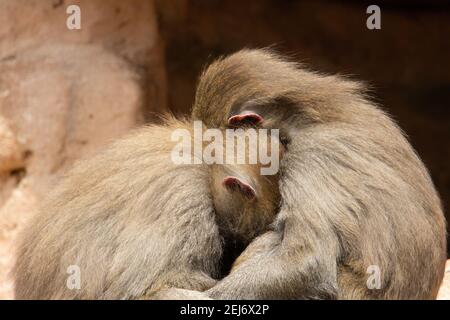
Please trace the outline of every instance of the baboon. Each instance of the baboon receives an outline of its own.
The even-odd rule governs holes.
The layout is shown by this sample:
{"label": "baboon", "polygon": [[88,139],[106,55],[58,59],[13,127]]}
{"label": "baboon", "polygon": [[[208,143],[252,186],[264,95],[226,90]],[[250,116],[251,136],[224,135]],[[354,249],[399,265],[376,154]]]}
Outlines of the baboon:
{"label": "baboon", "polygon": [[[224,237],[231,235],[250,241],[249,234],[253,237],[266,230],[265,226],[272,221],[277,211],[279,194],[276,175],[263,177],[259,173],[259,164],[238,165],[176,164],[170,159],[176,143],[170,138],[175,129],[184,129],[192,133],[192,125],[188,122],[169,118],[164,125],[151,125],[140,129],[115,143],[89,160],[81,161],[73,167],[51,193],[42,208],[33,218],[20,235],[17,259],[14,271],[16,299],[140,299],[151,298],[161,289],[173,287],[189,290],[202,291],[212,287],[220,275],[220,266],[224,248]],[[79,276],[79,286],[66,286],[74,277]],[[79,274],[67,274],[70,270],[78,270]],[[234,203],[228,206],[221,201]]]}
{"label": "baboon", "polygon": [[204,293],[215,299],[435,299],[443,276],[446,253],[445,222],[439,198],[425,167],[399,128],[386,113],[368,99],[364,85],[341,76],[325,75],[310,71],[268,50],[244,50],[214,62],[202,73],[197,89],[192,115],[210,127],[237,127],[242,124],[266,128],[278,128],[286,150],[280,165],[281,207],[270,230],[253,241],[235,263],[230,274]]}

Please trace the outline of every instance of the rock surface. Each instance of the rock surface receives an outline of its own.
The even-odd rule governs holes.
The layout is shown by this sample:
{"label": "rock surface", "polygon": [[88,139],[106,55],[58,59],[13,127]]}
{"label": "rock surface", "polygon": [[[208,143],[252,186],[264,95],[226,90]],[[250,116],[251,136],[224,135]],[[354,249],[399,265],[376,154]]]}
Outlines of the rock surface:
{"label": "rock surface", "polygon": [[447,260],[445,273],[443,282],[440,289],[438,296],[438,300],[450,300],[450,260]]}

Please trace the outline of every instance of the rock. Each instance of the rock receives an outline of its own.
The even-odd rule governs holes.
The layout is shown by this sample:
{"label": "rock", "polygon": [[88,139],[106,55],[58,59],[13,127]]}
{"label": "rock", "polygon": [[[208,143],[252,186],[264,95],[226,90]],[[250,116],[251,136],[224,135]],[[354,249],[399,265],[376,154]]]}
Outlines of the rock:
{"label": "rock", "polygon": [[0,208],[0,299],[9,299],[13,298],[13,281],[9,276],[14,260],[15,240],[20,227],[29,219],[35,211],[38,205],[38,201],[33,190],[29,185],[27,181],[22,181],[21,184],[12,189],[12,192],[6,203]]}
{"label": "rock", "polygon": [[[27,175],[46,175],[53,174],[75,160],[97,149],[111,139],[121,136],[138,123],[142,117],[143,97],[138,76],[127,62],[97,46],[89,45],[81,45],[71,46],[65,45],[41,48],[32,52],[26,52],[0,64],[2,70],[0,81],[5,84],[2,89],[9,93],[0,98],[0,113],[13,123],[19,140],[29,155]],[[97,61],[92,64],[93,56]]]}
{"label": "rock", "polygon": [[[22,149],[19,144],[15,135],[12,131],[8,123],[5,118],[0,116],[0,174],[19,168],[23,165],[24,159]],[[9,95],[8,91],[3,91],[3,95]]]}
{"label": "rock", "polygon": [[444,277],[437,299],[440,300],[450,300],[450,260],[447,260]]}
{"label": "rock", "polygon": [[[0,20],[2,24],[0,31],[0,60],[8,60],[23,52],[32,52],[40,47],[46,47],[53,44],[63,44],[76,45],[95,44],[120,57],[129,62],[142,78],[141,84],[146,95],[146,113],[166,110],[166,85],[163,49],[159,36],[155,9],[153,0],[76,0],[72,1],[52,0],[5,0],[0,2]],[[69,30],[66,25],[66,21],[69,16],[65,9],[70,5],[79,5],[81,13],[81,30]],[[97,63],[99,59],[91,59],[91,64]]]}

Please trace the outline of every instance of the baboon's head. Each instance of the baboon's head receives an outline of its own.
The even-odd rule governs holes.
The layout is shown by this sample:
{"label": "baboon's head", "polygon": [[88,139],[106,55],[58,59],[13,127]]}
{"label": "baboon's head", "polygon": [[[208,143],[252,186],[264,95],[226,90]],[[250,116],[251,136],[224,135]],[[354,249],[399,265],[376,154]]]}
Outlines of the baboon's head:
{"label": "baboon's head", "polygon": [[351,81],[339,76],[322,75],[318,73],[307,70],[300,65],[289,61],[268,50],[243,50],[214,62],[201,75],[197,89],[192,115],[196,119],[202,120],[209,127],[232,127],[249,126],[280,129],[280,137],[283,142],[288,141],[291,130],[297,130],[303,126],[313,125],[319,123],[338,121],[359,121],[358,114],[365,111],[361,109],[360,100],[364,87],[360,83]]}
{"label": "baboon's head", "polygon": [[[233,133],[233,139],[227,134],[224,143],[224,164],[215,164],[211,166],[211,190],[218,223],[222,230],[234,239],[241,240],[245,242],[252,239],[266,229],[274,219],[278,211],[280,196],[278,183],[279,177],[279,163],[284,153],[284,150],[278,139],[273,136],[269,137],[265,131],[247,130],[240,129],[238,130],[227,130],[227,133]],[[229,143],[232,143],[234,157],[230,158],[230,147]],[[264,170],[269,168],[272,170]]]}

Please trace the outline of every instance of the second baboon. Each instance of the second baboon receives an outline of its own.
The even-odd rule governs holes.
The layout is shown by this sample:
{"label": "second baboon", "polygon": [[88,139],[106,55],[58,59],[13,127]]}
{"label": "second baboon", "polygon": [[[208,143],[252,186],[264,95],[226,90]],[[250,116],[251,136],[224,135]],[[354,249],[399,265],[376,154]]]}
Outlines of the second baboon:
{"label": "second baboon", "polygon": [[[175,144],[170,135],[178,128],[192,134],[192,124],[169,119],[164,125],[145,127],[116,142],[106,150],[92,158],[81,162],[70,170],[50,195],[42,209],[34,216],[20,236],[17,260],[14,271],[16,299],[133,299],[152,298],[160,289],[173,287],[201,291],[211,288],[219,277],[224,248],[224,237],[234,236],[246,241],[264,231],[277,212],[278,200],[277,176],[263,177],[259,175],[259,164],[237,165],[175,164],[171,157]],[[193,144],[189,140],[181,143],[189,147]]]}
{"label": "second baboon", "polygon": [[329,76],[310,71],[267,50],[244,50],[217,61],[207,68],[200,78],[192,115],[211,127],[237,127],[242,125],[269,128],[279,128],[286,150],[280,169],[281,208],[270,231],[255,239],[236,262],[231,273],[206,293],[214,299],[432,299],[436,297],[443,275],[446,256],[446,240],[445,221],[438,196],[426,168],[398,127],[385,112],[367,99],[361,84],[339,76]]}

